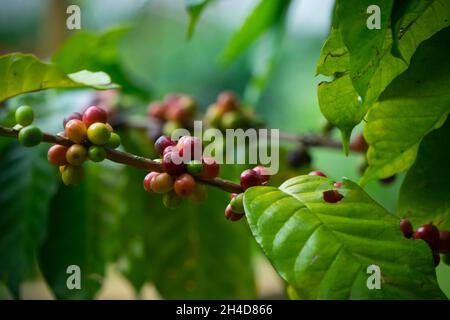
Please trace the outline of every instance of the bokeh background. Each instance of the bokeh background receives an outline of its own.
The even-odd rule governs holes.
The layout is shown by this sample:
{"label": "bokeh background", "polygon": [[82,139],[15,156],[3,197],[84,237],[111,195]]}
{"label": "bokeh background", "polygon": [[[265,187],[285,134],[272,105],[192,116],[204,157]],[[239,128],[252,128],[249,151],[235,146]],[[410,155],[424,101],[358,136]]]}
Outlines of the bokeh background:
{"label": "bokeh background", "polygon": [[[219,58],[226,44],[256,3],[252,0],[217,0],[203,12],[192,39],[188,40],[186,36],[188,17],[182,0],[111,0],[81,1],[46,0],[0,0],[0,53],[21,52],[32,53],[45,60],[54,59],[67,73],[86,68],[103,70],[126,82],[124,102],[134,113],[143,115],[148,101],[160,98],[170,92],[184,92],[196,96],[203,111],[222,90],[233,90],[240,94],[245,102],[254,106],[269,127],[295,134],[319,132],[326,122],[319,110],[316,91],[317,85],[323,79],[314,75],[322,44],[328,33],[333,5],[333,0],[293,1],[283,30],[274,30],[260,37],[248,50],[232,63],[224,65]],[[166,224],[159,225],[158,219],[148,218],[147,213],[157,211],[153,202],[140,207],[127,207],[121,212],[118,235],[125,251],[108,260],[102,286],[95,297],[101,299],[143,299],[199,297],[206,298],[221,296],[214,294],[214,280],[211,287],[200,283],[209,279],[197,273],[239,275],[241,267],[238,262],[231,262],[232,269],[218,270],[221,262],[202,267],[204,261],[214,260],[214,248],[200,247],[201,253],[192,256],[182,263],[192,264],[197,271],[191,280],[183,280],[185,294],[177,293],[177,280],[170,284],[171,275],[161,276],[153,265],[161,262],[164,267],[173,266],[172,279],[179,272],[184,274],[186,266],[170,255],[170,249],[156,260],[147,257],[145,244],[147,233],[154,234],[161,228],[172,228],[159,236],[176,237],[183,222],[176,217]],[[246,223],[236,226],[223,219],[220,209],[227,200],[221,199],[221,203],[210,209],[210,214],[220,215],[220,220],[214,221],[218,229],[236,235],[232,228],[240,230],[236,233],[250,243],[247,254],[251,258],[240,263],[252,265],[254,272],[245,276],[254,279],[255,289],[240,288],[239,292],[254,291],[234,297],[286,298],[284,284],[249,237]],[[43,94],[31,95],[11,101],[11,109],[24,100],[55,106],[47,110],[39,111],[40,121],[44,130],[57,132],[63,116],[89,102],[92,90],[80,90],[65,92],[51,90]],[[313,148],[313,167],[327,172],[329,176],[337,179],[344,176],[358,181],[362,156],[353,154],[346,158],[340,150]],[[396,207],[396,200],[403,177],[399,175],[389,186],[375,181],[367,186],[368,193],[393,213]],[[54,298],[37,266],[20,288],[23,299]],[[82,31],[68,31],[65,27],[68,4],[77,4],[81,7]],[[50,212],[50,219],[61,235],[72,221],[52,218]],[[111,30],[124,33],[119,41],[97,38]],[[441,266],[438,273],[444,290],[449,294],[450,287],[443,277],[450,273]],[[281,176],[286,178],[302,172],[283,165]],[[139,139],[129,133],[130,148],[141,152]],[[57,231],[45,234],[46,252],[51,252],[48,242],[60,236]],[[106,189],[96,184],[119,184],[121,179],[105,179],[95,182],[95,187]],[[207,233],[212,221],[202,221],[204,230],[191,229],[192,233]],[[0,297],[9,298],[13,296],[5,286],[0,285]],[[235,241],[219,245],[240,249],[245,244]],[[121,196],[126,198],[140,192],[130,187]],[[102,167],[103,172],[121,170],[110,164]],[[107,199],[108,203],[121,207],[121,199],[118,195],[115,200]],[[142,179],[143,173],[133,171],[127,175]],[[202,287],[195,294],[189,295],[191,287]],[[221,237],[220,233],[213,235],[201,235],[203,241],[209,237]],[[64,204],[60,203],[59,215],[64,215]],[[65,195],[67,202],[78,201],[72,197]],[[84,250],[88,252],[94,248],[87,243]],[[137,251],[138,263],[130,258]],[[142,276],[142,270],[148,270],[151,275]],[[288,150],[296,146],[287,144],[283,147]],[[177,251],[188,250],[179,244]],[[125,219],[132,227],[123,227]],[[141,274],[130,269],[137,266]],[[106,237],[98,243],[111,241]],[[161,210],[160,215],[171,214]],[[163,241],[152,237],[150,241]],[[142,288],[138,294],[134,288]]]}

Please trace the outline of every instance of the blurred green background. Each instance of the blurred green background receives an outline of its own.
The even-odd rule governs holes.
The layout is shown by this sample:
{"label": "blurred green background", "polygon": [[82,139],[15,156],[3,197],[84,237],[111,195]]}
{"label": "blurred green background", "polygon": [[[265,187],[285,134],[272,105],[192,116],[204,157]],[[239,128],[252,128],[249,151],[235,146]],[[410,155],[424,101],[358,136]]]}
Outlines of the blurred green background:
{"label": "blurred green background", "polygon": [[[196,96],[203,111],[222,90],[234,90],[255,107],[268,126],[290,133],[310,133],[320,131],[325,122],[318,105],[316,88],[321,79],[315,76],[315,68],[323,41],[328,36],[333,0],[307,1],[293,1],[282,36],[274,32],[264,35],[233,63],[225,65],[219,63],[219,56],[229,40],[255,4],[253,0],[217,0],[203,12],[191,41],[186,38],[188,17],[182,0],[98,0],[94,1],[26,0],[11,1],[0,0],[0,53],[20,52],[33,53],[42,59],[53,60],[69,73],[83,69],[107,71],[124,89],[123,103],[134,113],[144,115],[148,101],[161,98],[169,92],[184,92]],[[68,190],[54,180],[49,207],[43,208],[43,228],[37,260],[41,270],[23,270],[27,280],[20,287],[23,298],[48,298],[52,296],[41,278],[41,272],[58,297],[78,298],[59,288],[64,272],[56,269],[74,257],[69,253],[73,250],[92,275],[99,274],[102,280],[89,280],[92,288],[79,298],[234,298],[285,298],[284,285],[259,252],[244,223],[233,224],[223,219],[223,209],[227,202],[226,195],[210,189],[210,201],[200,206],[190,205],[174,214],[161,207],[159,197],[150,197],[141,190],[142,172],[108,163],[89,167],[90,177],[78,191]],[[25,101],[38,108],[38,122],[46,131],[59,132],[63,116],[90,103],[93,90],[51,91],[26,95],[9,101],[8,108],[13,109]],[[313,168],[319,168],[336,180],[344,176],[357,181],[359,177],[358,167],[363,161],[362,156],[353,154],[346,158],[340,150],[313,148]],[[395,211],[398,193],[403,177],[399,175],[393,184],[385,185],[375,181],[366,187],[367,192],[391,212]],[[124,132],[124,148],[145,155],[152,155],[144,137],[136,132]],[[68,31],[65,27],[66,9],[70,3],[81,7],[82,31]],[[289,168],[281,158],[283,170],[280,175],[286,178],[305,171]],[[449,295],[450,286],[443,276],[450,268],[439,266],[440,283]],[[0,297],[12,297],[12,291],[0,286]],[[0,148],[4,165],[7,148],[21,148],[16,146]],[[80,245],[77,227],[87,242]],[[238,171],[228,172],[226,176],[236,179]],[[53,172],[46,172],[43,179],[57,175]],[[9,116],[0,110],[4,122]],[[106,204],[99,210],[94,203]],[[35,265],[35,258],[25,257]],[[22,156],[31,156],[27,149]],[[68,255],[56,258],[63,251]],[[45,160],[45,150],[39,154]],[[99,293],[99,281],[104,283]],[[286,150],[296,146],[287,144]],[[32,190],[24,183],[24,190]],[[133,288],[141,292],[135,296]]]}

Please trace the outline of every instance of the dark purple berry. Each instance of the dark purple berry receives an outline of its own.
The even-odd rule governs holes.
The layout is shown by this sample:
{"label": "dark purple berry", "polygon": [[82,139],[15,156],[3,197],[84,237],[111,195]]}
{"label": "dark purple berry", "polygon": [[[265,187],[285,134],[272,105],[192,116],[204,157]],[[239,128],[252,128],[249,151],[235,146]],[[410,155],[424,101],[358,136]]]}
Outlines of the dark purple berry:
{"label": "dark purple berry", "polygon": [[328,190],[323,192],[323,200],[329,203],[336,203],[343,199],[345,197],[336,190]]}
{"label": "dark purple berry", "polygon": [[400,222],[400,229],[405,237],[407,238],[411,238],[413,236],[414,230],[413,232],[413,227],[410,221],[406,219],[401,219]]}

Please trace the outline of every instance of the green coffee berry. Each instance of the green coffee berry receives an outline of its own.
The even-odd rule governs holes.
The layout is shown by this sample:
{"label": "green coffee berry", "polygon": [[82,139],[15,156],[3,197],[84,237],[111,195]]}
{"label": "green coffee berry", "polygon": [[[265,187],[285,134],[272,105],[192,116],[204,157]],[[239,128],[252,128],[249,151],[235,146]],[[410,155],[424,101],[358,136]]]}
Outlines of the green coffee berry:
{"label": "green coffee berry", "polygon": [[33,109],[29,106],[24,105],[18,108],[15,113],[15,117],[16,123],[17,123],[23,126],[28,126],[33,122],[34,118],[34,114]]}
{"label": "green coffee berry", "polygon": [[88,154],[89,159],[94,162],[99,162],[103,161],[106,157],[106,152],[104,148],[100,146],[95,146],[95,145],[89,147]]}
{"label": "green coffee berry", "polygon": [[32,125],[24,127],[20,130],[18,136],[19,142],[23,145],[27,147],[32,147],[37,145],[41,142],[43,138],[43,134],[41,130],[37,127]]}
{"label": "green coffee berry", "polygon": [[82,180],[83,176],[83,167],[79,166],[66,165],[62,171],[62,175],[61,175],[63,183],[67,186],[75,186],[79,184]]}
{"label": "green coffee berry", "polygon": [[201,161],[199,160],[192,160],[188,162],[186,166],[187,170],[187,172],[195,176],[200,174],[203,170],[203,165]]}
{"label": "green coffee berry", "polygon": [[120,146],[121,142],[121,140],[120,136],[116,133],[112,132],[110,136],[110,138],[108,142],[106,143],[105,147],[112,149],[115,149]]}
{"label": "green coffee berry", "polygon": [[89,140],[94,144],[99,145],[103,145],[109,142],[111,135],[111,133],[108,128],[104,123],[97,122],[92,124],[91,124],[87,130],[87,135]]}
{"label": "green coffee berry", "polygon": [[241,193],[237,195],[230,201],[230,205],[234,213],[242,214],[245,212],[244,209],[243,201],[244,195],[245,194]]}

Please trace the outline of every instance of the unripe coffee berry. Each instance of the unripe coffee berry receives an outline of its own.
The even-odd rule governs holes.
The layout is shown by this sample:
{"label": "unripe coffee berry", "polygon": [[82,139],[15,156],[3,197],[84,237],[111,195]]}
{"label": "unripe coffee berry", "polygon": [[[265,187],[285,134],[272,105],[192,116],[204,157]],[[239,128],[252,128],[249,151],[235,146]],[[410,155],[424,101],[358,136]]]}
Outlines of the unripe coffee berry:
{"label": "unripe coffee berry", "polygon": [[426,241],[432,249],[436,249],[439,248],[439,230],[434,225],[430,223],[431,224],[425,224],[421,226],[421,227],[417,229],[414,235],[414,239],[421,239]]}
{"label": "unripe coffee berry", "polygon": [[307,175],[318,176],[326,177],[326,176],[323,172],[319,171],[313,171],[311,172]]}
{"label": "unripe coffee berry", "polygon": [[241,193],[237,195],[230,201],[230,205],[233,211],[234,212],[238,214],[243,214],[244,212],[244,205],[243,203],[244,195],[245,194]]}
{"label": "unripe coffee berry", "polygon": [[252,169],[261,176],[262,183],[265,183],[269,181],[271,176],[270,177],[269,170],[269,169],[263,166],[259,165]]}
{"label": "unripe coffee berry", "polygon": [[32,125],[24,127],[20,130],[18,136],[19,142],[23,145],[27,147],[32,147],[37,145],[41,142],[43,138],[43,134],[41,130],[37,127]]}
{"label": "unripe coffee berry", "polygon": [[148,173],[145,177],[143,181],[143,186],[145,190],[145,191],[149,192],[153,192],[153,190],[151,188],[151,183],[153,178],[160,174],[159,172],[153,172],[155,171]]}
{"label": "unripe coffee berry", "polygon": [[87,129],[85,123],[80,120],[74,119],[72,119],[66,123],[65,129],[65,133],[68,138],[75,143],[81,143],[85,141],[87,137]]}
{"label": "unripe coffee berry", "polygon": [[119,147],[121,143],[121,139],[119,135],[117,133],[111,132],[110,138],[108,142],[107,142],[105,146],[106,148],[115,149]]}
{"label": "unripe coffee berry", "polygon": [[81,166],[87,158],[87,152],[86,147],[80,144],[73,144],[73,145],[69,147],[66,153],[66,159],[68,163],[74,166]]}
{"label": "unripe coffee berry", "polygon": [[109,140],[111,136],[111,132],[109,131],[107,127],[104,123],[97,122],[92,124],[91,124],[87,130],[87,136],[90,142],[97,145],[105,145]]}
{"label": "unripe coffee berry", "polygon": [[171,146],[175,146],[177,144],[168,136],[163,136],[165,135],[161,136],[155,141],[154,148],[157,153],[162,156],[167,147]]}
{"label": "unripe coffee berry", "polygon": [[25,127],[29,125],[33,122],[34,118],[34,113],[33,109],[29,106],[21,106],[16,110],[15,114],[15,118],[16,122],[17,123]]}
{"label": "unripe coffee berry", "polygon": [[251,169],[246,169],[248,170],[243,171],[240,176],[240,184],[242,189],[245,190],[251,187],[261,185],[262,182],[261,177],[257,172]]}
{"label": "unripe coffee berry", "polygon": [[88,127],[95,123],[103,123],[103,124],[107,122],[108,118],[107,112],[102,108],[95,106],[91,106],[84,111],[83,116],[83,121],[86,125]]}
{"label": "unripe coffee berry", "polygon": [[443,230],[439,232],[439,251],[442,253],[450,254],[450,232],[448,231]]}
{"label": "unripe coffee berry", "polygon": [[65,128],[67,123],[71,120],[73,120],[73,119],[82,121],[82,114],[78,112],[74,112],[70,114],[70,115],[63,119],[63,128]]}
{"label": "unripe coffee berry", "polygon": [[212,158],[203,158],[202,160],[203,168],[202,173],[198,176],[202,179],[207,180],[211,180],[215,178],[219,175],[220,167],[218,163]]}
{"label": "unripe coffee berry", "polygon": [[160,173],[160,174],[156,176],[151,179],[150,187],[154,192],[159,193],[166,193],[172,190],[174,186],[174,182],[172,177],[167,173]]}
{"label": "unripe coffee berry", "polygon": [[183,163],[181,158],[177,152],[169,152],[164,154],[161,164],[165,172],[166,172],[172,175],[179,175],[185,172],[185,164]]}
{"label": "unripe coffee berry", "polygon": [[413,232],[413,227],[410,221],[406,219],[401,219],[400,222],[400,229],[405,237],[407,238],[411,238],[413,236],[414,230]]}
{"label": "unripe coffee berry", "polygon": [[336,190],[328,190],[323,192],[323,198],[325,202],[332,203],[336,203],[343,199],[345,197]]}
{"label": "unripe coffee berry", "polygon": [[233,221],[237,221],[241,219],[244,215],[245,214],[239,214],[234,212],[230,205],[227,205],[226,209],[225,210],[225,217],[229,220]]}
{"label": "unripe coffee berry", "polygon": [[229,111],[225,113],[222,117],[220,127],[223,129],[234,129],[241,128],[245,127],[246,123],[245,122],[245,117],[239,112],[235,110],[233,111]]}
{"label": "unripe coffee berry", "polygon": [[162,199],[164,206],[169,209],[174,209],[180,206],[182,199],[174,192],[173,191],[163,194]]}
{"label": "unripe coffee berry", "polygon": [[66,164],[67,164],[66,157],[66,153],[68,149],[67,147],[60,145],[53,145],[53,146],[49,148],[47,156],[49,163],[54,164],[52,165],[62,166]]}
{"label": "unripe coffee berry", "polygon": [[175,181],[174,186],[174,190],[177,195],[181,197],[189,197],[194,191],[195,185],[195,181],[193,177],[189,174],[181,174]]}
{"label": "unripe coffee berry", "polygon": [[195,176],[196,176],[202,173],[203,169],[203,165],[201,161],[199,160],[190,160],[186,165],[187,172]]}
{"label": "unripe coffee berry", "polygon": [[79,166],[66,165],[62,173],[62,179],[63,183],[67,186],[75,186],[79,184],[82,180],[83,176],[83,167]]}
{"label": "unripe coffee berry", "polygon": [[103,148],[104,147],[92,145],[94,146],[90,146],[88,150],[88,156],[91,161],[95,162],[99,162],[103,161],[106,157],[106,150]]}

